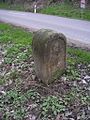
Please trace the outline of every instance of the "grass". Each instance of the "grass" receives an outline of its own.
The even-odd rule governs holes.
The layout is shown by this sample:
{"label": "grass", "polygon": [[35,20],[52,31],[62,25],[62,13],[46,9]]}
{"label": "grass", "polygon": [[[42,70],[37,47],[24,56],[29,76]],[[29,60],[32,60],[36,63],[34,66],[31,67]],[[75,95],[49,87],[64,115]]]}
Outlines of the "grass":
{"label": "grass", "polygon": [[[86,20],[90,21],[90,9],[87,9],[87,8],[84,10],[82,10],[78,7],[74,7],[70,4],[68,3],[65,3],[61,4],[57,4],[43,8],[43,9],[37,11],[40,13],[52,15],[57,15],[58,16],[71,18],[78,19]],[[0,3],[0,8],[3,9],[7,9],[14,10],[23,11],[27,10],[28,11],[27,9],[29,8],[25,8],[23,5],[15,4],[17,5],[12,5],[5,3]]]}
{"label": "grass", "polygon": [[[29,82],[33,82],[32,81],[29,76],[31,74],[26,75],[26,76],[29,77],[28,82],[26,78],[21,78],[21,72],[23,71],[24,72],[25,71],[24,77],[28,70],[27,66],[28,67],[30,63],[31,48],[32,42],[32,38],[33,34],[21,28],[12,26],[8,24],[0,23],[0,44],[4,46],[6,51],[4,54],[4,62],[2,66],[0,66],[0,69],[3,70],[2,67],[6,72],[8,69],[6,68],[11,66],[10,65],[14,64],[20,67],[25,66],[25,69],[21,69],[18,71],[17,69],[13,70],[10,68],[8,72],[5,73],[3,77],[0,73],[0,86],[5,86],[8,80],[8,84],[11,80],[12,81],[12,85],[15,84],[14,86],[7,85],[10,87],[6,89],[4,94],[0,96],[0,115],[2,115],[2,119],[5,120],[13,119],[18,120],[26,120],[27,116],[31,115],[31,113],[37,114],[38,115],[40,120],[47,120],[48,116],[50,120],[55,120],[56,116],[60,113],[62,114],[66,110],[67,112],[68,107],[73,106],[73,103],[76,107],[78,101],[81,107],[87,105],[89,105],[90,101],[90,98],[88,94],[85,90],[81,89],[81,86],[74,87],[72,83],[72,82],[77,80],[78,77],[80,77],[78,69],[76,67],[77,64],[90,64],[90,52],[84,50],[72,48],[67,48],[67,69],[65,75],[67,79],[66,84],[64,80],[64,85],[65,83],[64,90],[63,87],[63,82],[59,83],[58,85],[56,83],[54,89],[54,84],[52,88],[52,89],[48,87],[43,86],[41,83],[39,83],[40,89],[39,91],[39,87],[35,86],[35,84],[28,87],[27,87]],[[57,90],[58,89],[62,88],[63,90],[64,92],[66,87],[67,87],[65,95],[64,93],[60,94],[60,89],[58,93]],[[69,92],[68,88],[69,90],[69,83],[71,83],[70,90]],[[57,88],[56,90],[56,88],[59,84],[62,84]],[[27,65],[26,61],[30,61]],[[47,92],[48,88],[50,91]],[[69,82],[68,84],[68,80],[69,78]],[[42,93],[44,92],[45,94]]]}
{"label": "grass", "polygon": [[17,5],[13,4],[15,5],[11,4],[11,5],[7,3],[0,3],[0,9],[6,9],[10,10],[8,9],[12,10],[23,11],[24,9],[23,5],[19,5],[18,3]]}
{"label": "grass", "polygon": [[16,44],[27,45],[31,45],[32,43],[32,34],[30,32],[26,32],[26,31],[20,28],[16,27],[14,27],[8,24],[0,23],[0,42],[2,43],[6,43],[10,41],[11,42],[15,43]]}
{"label": "grass", "polygon": [[[28,32],[25,30],[18,27],[15,27],[9,24],[0,23],[0,44],[5,47],[6,51],[6,53],[4,55],[5,59],[4,60],[4,64],[8,65],[7,66],[14,63],[15,64],[20,64],[18,63],[23,62],[27,59],[29,59],[29,55],[31,54],[32,36],[32,33]],[[20,76],[18,71],[14,70],[9,70],[11,71],[9,75],[5,75],[3,79],[1,73],[0,76],[0,85],[4,85],[9,82],[10,78],[13,82],[13,79],[16,83],[16,87],[6,92],[6,94],[1,97],[0,98],[0,113],[4,114],[2,115],[3,119],[6,120],[12,119],[12,115],[14,119],[19,120],[23,119],[27,114],[27,112],[25,108],[24,103],[31,97],[32,99],[33,95],[35,98],[34,92],[30,91],[29,91],[24,94],[21,93],[21,91],[18,91],[17,87],[19,83],[23,82],[21,81],[19,81]],[[8,109],[8,107],[9,105],[12,110]],[[1,65],[0,67],[2,67]]]}
{"label": "grass", "polygon": [[79,48],[77,49],[73,48],[69,48],[68,47],[67,52],[73,56],[77,57],[76,58],[75,60],[74,58],[74,63],[76,61],[78,63],[82,62],[85,63],[89,63],[90,61],[90,52],[88,51],[82,50]]}
{"label": "grass", "polygon": [[83,11],[79,8],[72,7],[71,5],[67,4],[57,4],[59,5],[55,4],[57,5],[50,6],[43,9],[39,11],[41,13],[53,15],[55,15],[59,16],[72,18],[77,19],[90,20],[90,10],[88,9],[83,10]]}
{"label": "grass", "polygon": [[[26,60],[29,56],[29,55],[31,52],[32,36],[32,33],[28,32],[25,32],[27,31],[18,27],[13,27],[13,26],[8,24],[0,23],[0,43],[3,44],[9,44],[7,43],[12,44],[6,48],[6,56],[4,61],[6,62],[4,63],[12,63],[15,59],[16,57],[17,59],[18,60],[14,62],[19,62],[23,60]],[[25,52],[24,48],[28,48],[27,49]]]}

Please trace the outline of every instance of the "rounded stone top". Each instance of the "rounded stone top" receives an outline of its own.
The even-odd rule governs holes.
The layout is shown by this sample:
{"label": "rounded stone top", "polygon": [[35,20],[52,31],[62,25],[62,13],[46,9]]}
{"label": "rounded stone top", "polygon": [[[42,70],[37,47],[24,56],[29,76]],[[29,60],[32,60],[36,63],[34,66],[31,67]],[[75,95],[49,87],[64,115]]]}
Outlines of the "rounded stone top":
{"label": "rounded stone top", "polygon": [[43,83],[48,84],[52,82],[62,75],[62,74],[64,71],[66,67],[66,38],[62,33],[58,33],[52,30],[44,29],[42,29],[36,32],[35,33],[33,39],[33,45],[32,43],[33,52],[32,50],[35,66],[35,70],[38,78],[42,80]]}
{"label": "rounded stone top", "polygon": [[[37,39],[35,39],[38,43],[40,39],[42,39],[44,43],[44,41],[46,42],[48,40],[48,41],[51,41],[54,40],[54,37],[55,39],[62,40],[66,43],[66,37],[62,33],[57,33],[57,32],[49,29],[41,29],[37,31],[34,33],[34,37],[37,37]],[[37,40],[38,40],[38,41]]]}

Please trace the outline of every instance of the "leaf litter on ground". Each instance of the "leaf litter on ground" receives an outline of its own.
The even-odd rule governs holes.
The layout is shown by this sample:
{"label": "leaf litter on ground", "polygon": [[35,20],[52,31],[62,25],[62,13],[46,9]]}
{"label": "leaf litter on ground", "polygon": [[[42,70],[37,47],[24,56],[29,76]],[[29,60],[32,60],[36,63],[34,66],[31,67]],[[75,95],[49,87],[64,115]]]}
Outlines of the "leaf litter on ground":
{"label": "leaf litter on ground", "polygon": [[[42,83],[38,79],[35,73],[34,67],[34,63],[32,55],[31,42],[26,44],[20,43],[22,42],[16,43],[14,43],[10,41],[6,42],[0,42],[0,95],[0,119],[11,120],[15,119],[16,120],[89,120],[90,118],[90,54],[89,52],[78,49],[72,48],[68,48],[67,59],[67,69],[64,75],[60,78],[50,85],[46,86]],[[3,27],[4,30],[1,31],[6,31]]]}

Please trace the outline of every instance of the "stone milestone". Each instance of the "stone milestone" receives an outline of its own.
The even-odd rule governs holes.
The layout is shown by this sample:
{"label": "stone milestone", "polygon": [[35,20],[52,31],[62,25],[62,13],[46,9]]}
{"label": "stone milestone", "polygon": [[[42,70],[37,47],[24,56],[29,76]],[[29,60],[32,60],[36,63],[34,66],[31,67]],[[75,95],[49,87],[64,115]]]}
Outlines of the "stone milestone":
{"label": "stone milestone", "polygon": [[59,77],[61,76],[64,71],[66,67],[66,38],[63,34],[59,33],[55,33],[57,32],[50,30],[42,29],[34,33],[33,41],[32,45],[33,49],[33,54],[35,66],[35,70],[37,77],[41,80],[42,80],[43,83],[48,84],[49,84],[55,80]]}

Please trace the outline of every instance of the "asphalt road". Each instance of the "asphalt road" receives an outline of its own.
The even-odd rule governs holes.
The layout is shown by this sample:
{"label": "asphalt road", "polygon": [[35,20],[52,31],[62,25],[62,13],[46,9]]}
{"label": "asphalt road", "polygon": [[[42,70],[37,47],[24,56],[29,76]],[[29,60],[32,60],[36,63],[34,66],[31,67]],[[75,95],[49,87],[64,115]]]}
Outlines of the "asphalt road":
{"label": "asphalt road", "polygon": [[70,42],[75,43],[79,43],[85,45],[89,45],[90,47],[90,22],[88,21],[78,20],[66,18],[54,16],[41,14],[36,13],[38,14],[27,12],[22,12],[6,10],[0,10],[0,20],[5,22],[9,23],[23,27],[31,29],[31,28],[35,29],[39,29],[43,28],[47,29],[51,29],[61,33],[65,34],[66,36],[70,41]]}

